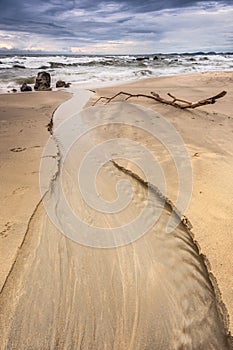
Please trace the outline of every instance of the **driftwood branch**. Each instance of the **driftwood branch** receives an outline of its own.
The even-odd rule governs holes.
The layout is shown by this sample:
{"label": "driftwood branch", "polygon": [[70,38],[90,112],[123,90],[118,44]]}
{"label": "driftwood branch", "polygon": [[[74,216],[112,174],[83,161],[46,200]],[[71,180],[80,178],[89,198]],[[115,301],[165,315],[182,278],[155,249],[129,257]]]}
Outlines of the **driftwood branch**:
{"label": "driftwood branch", "polygon": [[221,98],[225,96],[227,92],[223,91],[216,95],[203,100],[202,100],[195,102],[191,102],[180,99],[176,97],[169,93],[168,92],[168,96],[172,98],[172,100],[168,100],[162,97],[158,94],[154,92],[151,92],[151,95],[141,94],[132,94],[125,92],[122,91],[118,93],[111,97],[105,97],[103,96],[96,100],[93,104],[93,106],[102,100],[106,100],[106,104],[111,102],[112,100],[121,95],[122,95],[126,96],[124,100],[125,101],[129,100],[131,98],[145,97],[164,104],[171,105],[177,108],[183,109],[187,109],[189,108],[193,109],[204,105],[213,104],[217,101],[216,100]]}

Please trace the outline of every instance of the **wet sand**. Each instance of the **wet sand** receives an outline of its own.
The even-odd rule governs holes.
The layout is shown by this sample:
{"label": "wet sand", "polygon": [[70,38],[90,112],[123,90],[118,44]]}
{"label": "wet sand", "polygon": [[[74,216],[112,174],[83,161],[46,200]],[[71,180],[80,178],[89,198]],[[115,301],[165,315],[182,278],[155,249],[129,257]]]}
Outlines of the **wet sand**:
{"label": "wet sand", "polygon": [[[98,106],[84,110],[67,128],[65,124],[54,135],[59,148],[64,171],[54,179],[52,189],[45,197],[44,205],[38,201],[30,218],[27,234],[13,269],[1,294],[0,325],[2,336],[2,349],[144,349],[230,349],[227,327],[226,311],[221,298],[232,318],[233,264],[232,253],[233,243],[231,234],[232,180],[230,176],[233,165],[231,138],[233,129],[231,111],[233,76],[229,73],[214,73],[144,80],[125,86],[98,90],[98,95],[110,95],[121,90],[143,93],[153,91],[161,93],[170,92],[182,98],[201,99],[226,89],[229,94],[215,105],[208,106],[189,112],[143,100],[133,100],[129,103],[117,103],[107,107]],[[94,198],[92,204],[96,204],[99,197],[111,202],[117,199],[116,184],[124,179],[119,194],[126,196],[130,187],[133,191],[130,204],[116,215],[108,213],[104,215],[87,205],[76,187],[76,166],[82,164],[82,160],[89,151],[109,138],[118,139],[117,150],[112,150],[111,156],[121,148],[122,157],[118,156],[118,163],[126,169],[143,178],[143,174],[134,162],[145,154],[131,153],[131,146],[127,148],[121,139],[130,138],[150,149],[151,153],[158,158],[163,167],[167,183],[167,197],[176,203],[178,178],[172,160],[159,142],[153,142],[150,135],[129,125],[122,127],[113,124],[120,118],[135,118],[140,125],[140,118],[148,120],[159,117],[157,113],[165,117],[177,128],[183,138],[189,154],[193,170],[193,187],[192,198],[185,213],[193,225],[192,233],[181,222],[170,235],[165,231],[171,212],[169,206],[163,207],[157,193],[129,174],[124,173],[111,162],[106,162],[97,175],[98,198]],[[157,223],[151,226],[144,235],[135,241],[121,247],[109,249],[100,249],[84,246],[87,238],[66,214],[57,184],[60,175],[63,179],[63,187],[70,206],[90,226],[115,228],[131,222],[146,204],[150,193],[149,206],[143,219],[144,226],[161,209],[161,215]],[[90,130],[93,124],[96,128],[84,136],[74,145],[63,163],[61,155],[68,145],[63,133],[73,130],[73,135],[82,128]],[[72,240],[61,234],[48,218],[45,208],[54,206],[55,222]],[[89,163],[97,170],[101,162],[95,154],[90,156]],[[193,233],[201,251],[211,263],[208,272],[205,262],[192,238]],[[89,177],[87,173],[83,183],[88,194]],[[63,225],[68,222],[75,229],[69,233]],[[125,154],[132,154],[132,161],[122,159]],[[100,125],[97,129],[95,122],[104,122],[113,126]],[[152,173],[153,185],[160,187]],[[217,279],[218,287],[213,278],[210,270]],[[13,257],[13,249],[7,250]],[[142,109],[134,103],[144,105]],[[219,289],[223,298],[218,295]]]}

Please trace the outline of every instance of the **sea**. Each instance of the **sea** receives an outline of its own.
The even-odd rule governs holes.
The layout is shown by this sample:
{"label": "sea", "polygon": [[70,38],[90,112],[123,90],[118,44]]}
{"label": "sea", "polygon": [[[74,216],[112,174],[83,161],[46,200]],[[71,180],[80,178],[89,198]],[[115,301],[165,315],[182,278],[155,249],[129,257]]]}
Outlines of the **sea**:
{"label": "sea", "polygon": [[117,85],[118,83],[127,82],[148,77],[153,77],[210,71],[233,70],[233,53],[217,53],[213,52],[209,53],[197,52],[199,53],[171,54],[131,55],[32,55],[0,55],[0,92],[10,92],[14,89],[19,89],[24,81],[33,87],[38,72],[43,71],[50,73],[52,81],[52,87],[56,86],[56,81],[61,80],[71,83],[74,86],[88,88],[111,85]]}

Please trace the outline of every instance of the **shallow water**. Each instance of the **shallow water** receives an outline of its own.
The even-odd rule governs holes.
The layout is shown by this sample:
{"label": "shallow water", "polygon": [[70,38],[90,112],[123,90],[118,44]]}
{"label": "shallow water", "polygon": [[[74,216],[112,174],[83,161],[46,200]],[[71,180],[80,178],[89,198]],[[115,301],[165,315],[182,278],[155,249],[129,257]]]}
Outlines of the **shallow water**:
{"label": "shallow water", "polygon": [[[167,233],[167,225],[171,217],[171,209],[157,194],[155,190],[149,188],[139,180],[115,167],[113,163],[102,156],[109,149],[109,145],[100,151],[96,146],[106,141],[105,124],[90,131],[98,118],[109,121],[108,135],[123,134],[119,125],[112,125],[114,115],[119,122],[121,114],[140,117],[141,109],[132,105],[116,104],[110,108],[96,107],[85,111],[54,134],[60,150],[59,172],[45,198],[44,205],[48,212],[40,205],[31,222],[28,235],[14,270],[1,298],[1,310],[0,322],[3,338],[1,349],[121,349],[143,350],[148,349],[164,350],[175,349],[231,349],[223,317],[223,310],[217,298],[204,261],[192,239],[189,230],[176,218],[176,228],[171,232]],[[132,143],[125,144],[121,139],[114,139],[116,158],[120,147],[121,157],[133,162],[144,155],[132,149]],[[75,141],[69,150],[72,134],[77,135],[81,128],[88,126],[89,132],[82,132],[82,136]],[[145,212],[136,226],[139,231],[135,237],[135,228],[132,224],[145,208]],[[81,166],[85,167],[79,172],[86,174],[86,179],[78,177],[77,170]],[[88,231],[74,220],[75,217],[92,230]],[[94,196],[91,178],[95,180],[97,196]],[[69,206],[65,207],[61,193],[62,189]],[[97,235],[101,226],[106,229],[102,237]],[[159,169],[152,180],[158,185]],[[88,161],[89,175],[83,161],[86,157]],[[152,163],[147,177],[154,174]],[[110,153],[114,157],[114,148],[111,144]],[[142,227],[146,228],[144,232],[140,232]],[[59,182],[62,178],[61,188]]]}

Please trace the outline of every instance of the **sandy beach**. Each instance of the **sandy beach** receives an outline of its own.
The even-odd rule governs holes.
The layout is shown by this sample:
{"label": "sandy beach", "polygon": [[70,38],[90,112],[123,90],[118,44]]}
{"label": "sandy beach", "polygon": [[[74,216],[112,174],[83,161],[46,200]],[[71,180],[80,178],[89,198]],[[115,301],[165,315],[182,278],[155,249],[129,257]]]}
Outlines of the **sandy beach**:
{"label": "sandy beach", "polygon": [[[57,114],[59,127],[54,132],[54,138],[60,151],[60,164],[56,146],[51,155],[43,150],[50,136],[47,129],[54,110],[63,102],[70,99],[71,94],[62,91],[0,95],[1,150],[0,167],[1,186],[0,259],[0,326],[2,339],[0,349],[158,349],[232,349],[229,331],[233,332],[233,252],[232,218],[233,194],[233,149],[232,145],[233,127],[232,103],[233,95],[233,72],[210,72],[139,80],[126,85],[97,88],[81,114],[74,115],[79,107],[84,107],[86,99],[77,93],[70,105],[63,104]],[[188,188],[184,192],[186,206],[184,214],[192,225],[191,232],[185,223],[179,223],[172,234],[166,234],[165,229],[172,211],[168,205],[162,206],[156,191],[143,184],[146,179],[143,170],[148,171],[149,183],[162,191],[159,175],[166,179],[165,196],[175,204],[179,195],[179,178],[175,161],[169,152],[174,145],[164,147],[161,141],[154,140],[152,131],[164,126],[157,123],[159,119],[174,127],[183,140],[192,172],[190,197],[186,169],[181,163],[182,183]],[[120,97],[105,106],[101,103],[91,106],[101,96],[109,97],[121,91],[136,94],[149,94],[153,91],[164,97],[169,93],[184,100],[198,101],[215,95],[224,90],[228,93],[215,103],[191,110],[183,110],[144,98],[133,98],[126,102]],[[127,226],[145,207],[145,218],[134,227],[141,228],[140,223],[149,227],[145,234],[133,236],[136,229],[119,230],[119,235],[108,238],[93,235],[96,246],[69,213],[60,198],[61,194],[56,182],[60,176],[63,180],[63,190],[73,213],[95,231],[100,227],[117,229],[122,223]],[[46,169],[49,162],[51,178],[44,181],[51,186],[43,204],[39,186],[39,173]],[[164,170],[155,172],[145,160],[141,169],[136,163],[146,156],[145,147]],[[109,139],[117,141],[117,149],[113,149],[119,167],[101,158],[112,146],[106,143]],[[131,151],[131,146],[124,144],[126,138],[144,147],[141,153]],[[92,198],[94,188],[91,182],[92,169],[96,170],[98,196]],[[82,166],[84,170],[78,180],[83,184],[82,192],[77,190],[76,168]],[[116,215],[108,210],[109,201],[115,205]],[[159,212],[161,216],[155,224],[149,220]],[[69,148],[69,154],[62,159],[61,152]],[[91,205],[85,200],[85,194],[89,194]],[[162,132],[165,141],[168,128]],[[45,155],[44,167],[39,164]],[[63,164],[64,172],[56,170]],[[147,207],[148,191],[151,196]],[[100,196],[106,203],[98,202]],[[86,157],[87,166],[81,161]],[[132,189],[132,197],[129,190],[129,182]],[[98,148],[103,143],[104,151]],[[62,117],[67,113],[68,121]],[[91,156],[92,148],[97,152]],[[121,187],[115,187],[122,180]],[[125,201],[120,202],[121,195]]]}
{"label": "sandy beach", "polygon": [[[215,104],[201,107],[194,110],[183,111],[172,107],[141,98],[129,100],[133,103],[141,104],[158,112],[171,121],[183,138],[191,159],[193,172],[193,189],[190,204],[185,214],[190,221],[193,227],[192,231],[202,254],[206,256],[210,264],[210,269],[216,278],[224,302],[227,307],[230,318],[232,332],[233,308],[233,264],[232,251],[233,247],[232,230],[232,216],[231,212],[233,193],[232,179],[233,155],[232,136],[233,130],[232,107],[233,85],[233,72],[211,72],[206,73],[147,79],[142,82],[137,82],[119,87],[108,89],[97,89],[98,96],[112,96],[120,91],[124,91],[134,94],[140,93],[149,94],[153,90],[165,98],[168,92],[180,98],[190,101],[198,101],[213,95],[223,90],[227,90],[227,95]],[[174,181],[168,163],[167,167],[168,197],[173,200],[176,196]]]}
{"label": "sandy beach", "polygon": [[[52,116],[53,111],[64,101],[72,95],[62,92],[42,93],[8,94],[0,95],[0,112],[1,134],[0,144],[1,160],[1,210],[0,263],[1,267],[0,274],[0,291],[5,282],[7,276],[16,258],[20,246],[21,246],[28,228],[28,224],[40,200],[39,181],[39,168],[44,146],[48,139],[49,134],[47,128]],[[50,158],[51,164],[54,159]]]}

